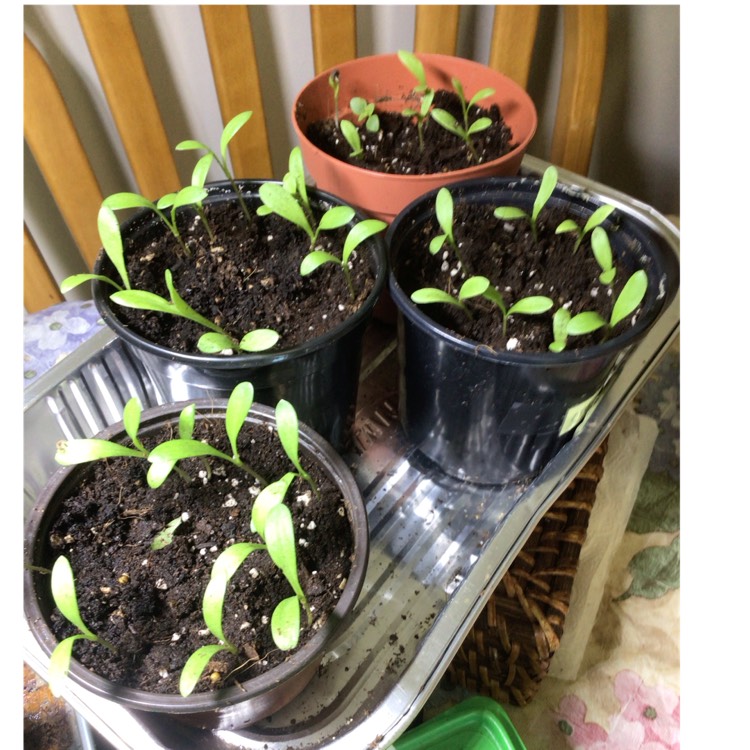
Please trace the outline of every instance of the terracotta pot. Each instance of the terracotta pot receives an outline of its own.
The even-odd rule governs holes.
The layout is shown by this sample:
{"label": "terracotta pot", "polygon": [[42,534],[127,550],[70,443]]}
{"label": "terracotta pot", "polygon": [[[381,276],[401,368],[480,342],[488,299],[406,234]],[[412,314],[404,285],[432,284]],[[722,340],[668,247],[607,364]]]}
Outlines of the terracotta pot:
{"label": "terracotta pot", "polygon": [[[537,113],[534,103],[524,89],[504,75],[483,64],[463,58],[434,54],[419,54],[425,69],[428,86],[437,89],[453,90],[451,80],[453,76],[460,80],[468,98],[484,87],[495,88],[495,95],[482,100],[482,107],[497,104],[512,133],[513,142],[518,144],[509,154],[492,161],[460,170],[429,175],[397,175],[381,173],[348,164],[325,153],[311,143],[304,134],[309,123],[334,116],[334,99],[328,79],[333,68],[319,74],[300,91],[294,102],[292,120],[307,169],[318,188],[338,196],[372,216],[390,222],[407,204],[428,191],[458,180],[497,175],[515,175],[518,171],[524,154],[537,129]],[[406,105],[405,100],[415,86],[415,79],[395,54],[382,54],[355,59],[337,66],[340,76],[339,108],[341,117],[349,113],[348,103],[354,95],[377,102],[378,108],[401,112]]]}
{"label": "terracotta pot", "polygon": [[[609,235],[618,266],[631,272],[644,267],[648,276],[648,288],[636,324],[603,343],[576,350],[533,352],[494,351],[439,324],[430,316],[431,305],[416,305],[409,296],[414,290],[402,269],[411,237],[423,238],[425,222],[433,219],[436,191],[432,191],[405,208],[388,228],[389,289],[398,311],[400,378],[399,411],[405,434],[423,455],[454,477],[480,484],[502,484],[534,477],[575,434],[575,429],[584,422],[623,357],[648,333],[679,287],[679,264],[672,250],[637,217],[618,210]],[[455,201],[497,206],[515,205],[530,213],[539,188],[539,179],[500,177],[468,181],[448,186]],[[581,225],[603,203],[597,196],[558,185],[547,205],[561,207]],[[430,260],[425,245],[425,264]]]}
{"label": "terracotta pot", "polygon": [[[350,573],[336,606],[310,639],[284,661],[260,675],[233,686],[187,696],[149,692],[121,686],[99,676],[75,660],[75,648],[68,678],[78,686],[129,710],[157,720],[166,717],[203,729],[235,730],[256,722],[291,702],[312,679],[332,639],[355,604],[364,582],[369,554],[369,536],[366,510],[358,487],[347,465],[318,434],[300,423],[300,455],[304,464],[321,466],[341,493],[352,533],[353,549]],[[61,511],[65,497],[92,465],[88,463],[59,469],[51,478],[38,497],[29,517],[25,532],[24,607],[27,624],[45,654],[50,655],[58,642],[50,626],[50,615],[55,606],[50,593],[49,576],[39,571],[51,568],[56,554],[49,544],[49,530]],[[144,435],[176,420],[184,403],[152,408],[143,412],[139,434]],[[197,419],[224,419],[226,400],[196,400]],[[275,424],[274,411],[268,407],[254,404],[247,418],[248,422],[270,426]],[[120,442],[127,439],[121,422],[102,431],[95,437]]]}
{"label": "terracotta pot", "polygon": [[[259,353],[240,353],[229,356],[175,351],[139,335],[117,317],[118,306],[110,301],[112,287],[100,281],[93,281],[93,297],[102,319],[142,363],[166,401],[180,401],[213,396],[217,398],[227,397],[237,382],[250,379],[256,388],[256,401],[272,406],[282,397],[294,403],[301,420],[317,431],[339,451],[349,448],[357,396],[363,336],[375,305],[386,284],[385,244],[381,235],[374,235],[363,243],[361,252],[367,253],[375,276],[374,287],[362,306],[342,324],[319,337],[290,348],[279,347]],[[122,225],[123,238],[148,241],[151,233],[167,231],[150,209],[143,209]],[[228,181],[206,184],[209,196],[204,203],[238,200]],[[237,180],[252,211],[261,203],[258,197],[261,180]],[[343,205],[339,199],[322,191],[310,189],[309,196],[313,207]],[[112,266],[102,250],[95,266],[95,273],[102,274],[103,268]],[[351,225],[366,218],[358,213]]]}

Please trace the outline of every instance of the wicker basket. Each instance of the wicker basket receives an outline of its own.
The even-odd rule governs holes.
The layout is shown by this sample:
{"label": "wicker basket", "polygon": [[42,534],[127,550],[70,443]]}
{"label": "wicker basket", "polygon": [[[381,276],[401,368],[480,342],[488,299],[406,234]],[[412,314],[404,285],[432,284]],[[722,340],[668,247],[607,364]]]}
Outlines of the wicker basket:
{"label": "wicker basket", "polygon": [[468,691],[494,698],[498,702],[524,706],[534,697],[548,672],[552,657],[558,648],[569,606],[572,587],[598,484],[602,476],[607,444],[606,438],[585,466],[542,518],[494,592],[448,669],[445,681]]}

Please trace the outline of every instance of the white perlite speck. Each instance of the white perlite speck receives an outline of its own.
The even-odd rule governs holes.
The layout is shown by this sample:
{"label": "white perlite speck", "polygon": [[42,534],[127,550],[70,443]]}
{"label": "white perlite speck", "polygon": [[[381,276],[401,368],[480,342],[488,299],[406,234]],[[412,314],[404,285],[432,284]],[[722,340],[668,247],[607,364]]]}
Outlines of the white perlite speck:
{"label": "white perlite speck", "polygon": [[169,589],[167,583],[161,578],[156,581],[155,585],[156,589],[165,590]]}
{"label": "white perlite speck", "polygon": [[518,339],[514,337],[509,339],[506,344],[506,350],[511,351],[515,350],[517,348],[518,344]]}

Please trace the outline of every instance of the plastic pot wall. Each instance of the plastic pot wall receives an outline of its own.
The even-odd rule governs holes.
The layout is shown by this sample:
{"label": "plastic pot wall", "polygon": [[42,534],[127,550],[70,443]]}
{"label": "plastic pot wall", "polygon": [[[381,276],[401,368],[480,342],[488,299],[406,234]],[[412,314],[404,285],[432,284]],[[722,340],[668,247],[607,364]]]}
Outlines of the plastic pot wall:
{"label": "plastic pot wall", "polygon": [[[349,446],[356,403],[364,332],[386,281],[385,243],[382,237],[375,235],[364,244],[376,276],[374,288],[359,310],[340,326],[313,340],[290,349],[277,349],[260,353],[244,353],[227,356],[177,352],[141,337],[121,322],[115,312],[116,305],[110,302],[111,286],[100,282],[93,282],[94,300],[104,321],[131,349],[144,366],[156,386],[169,402],[211,397],[226,398],[237,383],[246,380],[253,381],[257,402],[273,406],[283,397],[295,406],[300,420],[318,432],[339,451]],[[157,221],[152,212],[146,208],[122,226],[123,237],[152,231]],[[237,200],[229,182],[207,184],[209,195],[206,203],[219,200]],[[341,205],[341,200],[318,190],[310,190],[309,195],[312,204]],[[246,199],[256,198],[262,181],[240,180],[239,184]],[[107,257],[101,252],[95,267],[95,273],[100,273]],[[360,212],[354,220],[359,221],[365,218]]]}
{"label": "plastic pot wall", "polygon": [[[325,653],[327,645],[355,604],[363,585],[369,554],[369,534],[366,510],[358,487],[350,471],[338,454],[318,434],[300,424],[300,452],[303,462],[313,462],[322,466],[339,488],[344,498],[354,541],[353,562],[346,586],[334,610],[312,639],[281,664],[264,674],[239,685],[207,693],[195,693],[187,697],[174,694],[157,694],[119,686],[95,674],[74,660],[68,678],[97,696],[107,699],[131,711],[146,712],[156,718],[161,714],[198,728],[235,730],[254,723],[287,705],[300,693],[313,677]],[[85,464],[58,470],[40,494],[31,512],[25,533],[24,606],[27,623],[45,654],[50,655],[58,643],[48,624],[54,606],[49,587],[49,576],[32,571],[51,568],[54,556],[48,542],[49,530],[60,511],[65,496],[91,465]],[[140,434],[147,434],[169,421],[176,421],[183,403],[144,410]],[[197,419],[224,418],[226,401],[196,401]],[[257,424],[275,424],[274,412],[270,407],[254,404],[247,419]],[[118,441],[126,437],[120,422],[104,431],[96,437]]]}
{"label": "plastic pot wall", "polygon": [[[522,159],[536,131],[538,119],[534,103],[524,89],[506,76],[483,64],[463,58],[436,54],[418,54],[424,65],[428,85],[435,89],[452,89],[451,77],[458,77],[468,98],[484,87],[495,88],[495,94],[481,101],[482,107],[497,104],[512,133],[515,149],[500,158],[461,170],[427,175],[396,175],[381,173],[355,166],[334,158],[312,144],[304,133],[310,123],[333,116],[335,112],[333,95],[328,79],[333,69],[325,71],[314,78],[298,93],[293,106],[292,120],[306,166],[317,187],[340,197],[370,215],[390,223],[406,205],[428,191],[457,180],[498,175],[515,175],[519,170]],[[378,109],[401,112],[407,105],[406,100],[416,84],[416,80],[394,53],[363,57],[337,65],[340,76],[339,105],[341,118],[350,115],[349,102],[356,95],[377,103]]]}
{"label": "plastic pot wall", "polygon": [[[399,412],[405,434],[421,453],[454,477],[482,484],[499,484],[535,477],[573,435],[618,364],[636,342],[645,335],[678,288],[679,266],[673,252],[639,221],[619,211],[618,230],[609,234],[614,253],[633,271],[648,257],[649,287],[638,322],[626,332],[598,346],[576,351],[532,353],[492,352],[458,336],[429,318],[426,308],[413,304],[399,272],[403,245],[433,212],[436,191],[432,191],[406,208],[391,224],[386,238],[391,268],[388,287],[398,310],[398,338],[400,369]],[[499,205],[518,205],[530,212],[539,184],[534,178],[496,178],[449,185],[455,201],[467,200]],[[588,194],[557,189],[548,205],[565,201],[570,218],[587,217],[602,203]]]}

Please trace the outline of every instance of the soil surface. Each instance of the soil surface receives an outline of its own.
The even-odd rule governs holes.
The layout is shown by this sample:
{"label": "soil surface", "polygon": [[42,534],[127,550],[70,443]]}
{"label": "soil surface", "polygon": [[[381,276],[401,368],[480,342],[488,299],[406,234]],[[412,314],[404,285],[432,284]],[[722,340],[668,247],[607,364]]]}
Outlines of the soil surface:
{"label": "soil surface", "polygon": [[[443,303],[430,303],[419,306],[424,313],[443,326],[494,351],[546,352],[553,340],[552,317],[556,309],[564,305],[572,315],[585,311],[595,311],[608,321],[615,300],[634,268],[619,267],[614,282],[607,286],[599,281],[600,268],[593,255],[588,234],[577,251],[572,251],[577,237],[574,233],[555,234],[555,229],[564,219],[573,218],[556,207],[544,207],[538,219],[538,241],[534,240],[529,221],[525,219],[501,220],[494,216],[494,205],[471,205],[454,197],[454,235],[463,265],[447,241],[436,255],[431,255],[428,248],[432,238],[443,233],[433,213],[418,230],[411,232],[408,240],[399,250],[397,276],[400,285],[407,295],[422,287],[436,287],[456,296],[463,282],[470,276],[484,275],[501,294],[507,307],[522,298],[541,295],[553,299],[553,306],[548,313],[533,315],[513,314],[508,317],[505,332],[499,308],[484,298],[475,297],[466,301],[471,317],[459,308]],[[588,347],[624,331],[638,320],[640,309],[612,329],[603,328],[591,334],[568,338],[567,351]]]}
{"label": "soil surface", "polygon": [[[397,174],[428,174],[458,170],[488,162],[503,156],[514,148],[512,132],[505,122],[497,105],[484,108],[476,104],[469,109],[469,123],[481,117],[489,117],[492,121],[490,128],[470,136],[475,155],[460,137],[447,130],[431,118],[425,119],[423,127],[423,147],[420,143],[416,119],[403,116],[400,112],[380,111],[375,103],[380,121],[380,130],[375,133],[367,132],[364,123],[358,123],[354,114],[347,117],[357,126],[364,152],[360,157],[350,157],[351,148],[333,118],[312,122],[304,133],[312,143],[325,152],[352,165],[375,171]],[[444,109],[463,123],[463,117],[460,100],[455,93],[445,90],[437,90],[432,105]],[[418,111],[420,99],[415,95],[409,105]]]}
{"label": "soil surface", "polygon": [[[150,489],[146,482],[147,461],[139,458],[117,458],[92,462],[87,477],[64,502],[62,511],[49,533],[49,568],[59,555],[67,555],[74,572],[82,619],[94,633],[114,646],[114,651],[84,639],[75,643],[74,658],[99,675],[122,685],[160,693],[178,693],[179,674],[189,655],[200,646],[216,642],[203,622],[201,604],[213,561],[232,542],[263,540],[250,530],[250,512],[260,486],[248,473],[221,459],[192,459],[179,462],[187,480],[173,472],[160,489]],[[329,475],[302,457],[319,490],[319,498],[297,477],[284,500],[292,512],[296,536],[299,579],[315,614],[310,627],[303,612],[299,649],[333,611],[350,571],[353,548],[352,534],[342,495]],[[223,651],[215,657],[194,692],[230,685],[261,674],[295,651],[280,652],[271,639],[269,619],[277,602],[293,594],[291,587],[265,551],[253,551],[230,581],[224,607],[224,633],[239,649],[239,656]],[[239,436],[239,454],[270,482],[294,469],[268,426],[245,424]],[[222,418],[196,421],[195,436],[231,454]],[[153,551],[151,541],[169,522],[187,512],[190,516],[177,529],[171,544]],[[54,610],[52,627],[59,640],[73,634],[76,630]],[[168,428],[144,442],[147,449],[171,436]],[[221,675],[214,683],[208,678],[211,671]]]}
{"label": "soil surface", "polygon": [[[255,212],[260,202],[247,199],[251,221],[246,218],[238,202],[208,203],[205,208],[207,221],[216,238],[213,242],[195,211],[183,211],[178,217],[181,235],[189,251],[188,257],[163,223],[149,219],[149,228],[137,234],[137,243],[127,232],[124,241],[126,261],[132,288],[146,290],[168,298],[164,271],[170,268],[177,293],[191,306],[239,341],[248,331],[270,327],[281,335],[273,350],[287,349],[314,338],[338,326],[361,307],[374,285],[375,270],[365,243],[351,255],[351,274],[355,297],[350,296],[343,270],[337,264],[327,263],[305,278],[299,274],[301,260],[311,249],[309,236],[296,225],[275,215],[260,217]],[[176,351],[198,353],[197,340],[208,330],[187,319],[170,314],[136,310],[113,304],[112,308],[118,318],[142,337]],[[318,246],[340,259],[347,229],[320,232]],[[120,278],[110,263],[106,260],[103,273],[113,279]]]}

